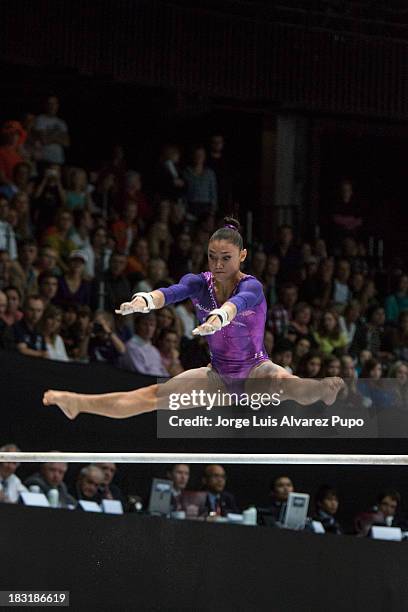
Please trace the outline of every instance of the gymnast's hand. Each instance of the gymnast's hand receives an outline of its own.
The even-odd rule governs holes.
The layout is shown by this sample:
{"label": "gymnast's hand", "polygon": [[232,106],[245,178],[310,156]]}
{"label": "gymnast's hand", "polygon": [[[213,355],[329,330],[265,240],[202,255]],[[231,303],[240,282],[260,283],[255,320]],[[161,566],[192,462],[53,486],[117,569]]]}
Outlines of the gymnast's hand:
{"label": "gymnast's hand", "polygon": [[121,304],[119,309],[115,310],[116,314],[126,315],[134,313],[141,313],[146,311],[146,302],[144,298],[140,296],[136,296],[131,302],[125,302]]}
{"label": "gymnast's hand", "polygon": [[192,334],[202,336],[211,335],[215,333],[221,329],[221,323],[220,319],[217,315],[213,315],[207,319],[204,323],[198,326],[192,330]]}

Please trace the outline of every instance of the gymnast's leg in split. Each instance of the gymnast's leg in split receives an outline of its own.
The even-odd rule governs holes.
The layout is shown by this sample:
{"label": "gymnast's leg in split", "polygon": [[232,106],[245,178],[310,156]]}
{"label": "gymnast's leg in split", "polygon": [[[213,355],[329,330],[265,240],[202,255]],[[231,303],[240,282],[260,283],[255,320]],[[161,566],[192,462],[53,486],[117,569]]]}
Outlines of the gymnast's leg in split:
{"label": "gymnast's leg in split", "polygon": [[[155,384],[132,391],[103,394],[83,394],[65,391],[48,390],[44,395],[43,401],[44,405],[58,405],[68,418],[73,419],[81,413],[85,413],[119,419],[126,418],[153,411],[169,409],[169,397],[173,394],[184,394],[189,395],[193,398],[193,391],[200,391],[213,394],[226,391],[221,378],[211,367],[204,367],[186,371],[161,384]],[[301,379],[287,373],[284,369],[270,361],[265,361],[252,369],[248,379],[253,382],[252,391],[257,380],[270,381],[272,386],[281,381],[284,393],[282,400],[293,400],[302,405],[308,405],[320,400],[329,405],[335,401],[338,392],[344,384],[341,378],[328,378],[320,380]],[[207,403],[195,404],[192,398],[191,403],[179,407],[185,409],[206,407]],[[230,405],[234,402],[227,399],[223,405]]]}

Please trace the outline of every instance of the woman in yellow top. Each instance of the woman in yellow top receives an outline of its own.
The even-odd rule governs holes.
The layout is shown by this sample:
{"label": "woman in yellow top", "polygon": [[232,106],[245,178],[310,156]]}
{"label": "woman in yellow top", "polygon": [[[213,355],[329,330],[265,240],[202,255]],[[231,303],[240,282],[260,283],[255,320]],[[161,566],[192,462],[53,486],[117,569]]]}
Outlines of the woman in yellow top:
{"label": "woman in yellow top", "polygon": [[335,349],[337,354],[339,353],[344,353],[348,343],[347,335],[341,331],[339,324],[339,314],[334,310],[329,309],[324,312],[317,330],[313,334],[315,340],[318,345],[318,349],[325,355],[330,355]]}

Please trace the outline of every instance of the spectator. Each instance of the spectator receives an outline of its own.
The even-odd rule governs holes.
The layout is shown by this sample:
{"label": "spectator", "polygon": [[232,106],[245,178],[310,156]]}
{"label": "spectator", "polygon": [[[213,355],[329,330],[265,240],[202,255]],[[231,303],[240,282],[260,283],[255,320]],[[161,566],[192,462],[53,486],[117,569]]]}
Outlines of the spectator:
{"label": "spectator", "polygon": [[317,273],[306,278],[302,283],[301,290],[302,299],[313,306],[316,306],[322,308],[326,308],[330,302],[333,290],[334,260],[331,258],[321,259]]}
{"label": "spectator", "polygon": [[388,526],[405,526],[405,522],[399,513],[399,509],[401,497],[398,491],[390,489],[382,492],[378,495],[376,504],[367,512],[362,512],[357,515],[354,522],[356,534],[360,536],[367,536],[370,530],[373,525]]}
{"label": "spectator", "polygon": [[161,221],[157,221],[151,226],[148,235],[149,252],[151,257],[157,258],[161,257],[168,261],[170,250],[173,240],[167,224]]}
{"label": "spectator", "polygon": [[320,374],[322,378],[329,377],[336,377],[340,376],[341,370],[341,363],[340,359],[333,355],[330,355],[325,357],[323,361],[322,368]]}
{"label": "spectator", "polygon": [[280,261],[278,257],[274,255],[269,255],[267,258],[265,269],[263,276],[264,292],[267,302],[268,309],[275,305],[278,300],[278,278],[280,265]]}
{"label": "spectator", "polygon": [[58,288],[58,276],[50,272],[43,272],[38,278],[39,295],[43,301],[44,305],[47,306],[52,303],[57,294]]}
{"label": "spectator", "polygon": [[45,239],[44,245],[52,248],[58,253],[58,265],[63,271],[67,271],[67,263],[71,252],[76,250],[76,244],[72,241],[73,227],[73,216],[71,212],[66,209],[62,208],[58,210],[56,217],[56,225],[50,228]]}
{"label": "spectator", "polygon": [[254,253],[251,260],[251,264],[248,273],[253,275],[259,279],[263,278],[265,272],[267,260],[267,256],[264,252],[259,250]]}
{"label": "spectator", "polygon": [[84,362],[89,362],[89,344],[91,337],[93,324],[92,319],[92,312],[89,306],[85,305],[83,306],[79,306],[76,311],[76,320],[68,331],[68,339],[63,335],[64,342],[66,346],[69,357],[75,361]]}
{"label": "spectator", "polygon": [[127,201],[121,218],[116,221],[112,224],[111,230],[116,242],[117,250],[125,255],[128,255],[131,245],[138,235],[139,231],[137,223],[138,211],[138,203],[131,201]]}
{"label": "spectator", "polygon": [[142,277],[147,276],[147,272],[150,256],[148,242],[145,238],[140,237],[133,242],[131,246],[126,269],[126,274],[131,275],[137,275]]}
{"label": "spectator", "polygon": [[39,325],[39,329],[43,335],[46,345],[47,354],[49,359],[60,361],[69,361],[65,345],[62,338],[59,334],[62,322],[62,310],[53,305],[49,304],[45,310]]}
{"label": "spectator", "polygon": [[391,380],[392,378],[396,379],[397,386],[395,390],[396,392],[398,405],[405,409],[408,404],[408,362],[402,361],[396,361],[391,367],[389,371],[388,376]]}
{"label": "spectator", "polygon": [[177,239],[173,245],[169,257],[169,269],[171,277],[178,280],[179,278],[191,271],[191,251],[192,243],[190,234],[183,232],[177,238]]}
{"label": "spectator", "polygon": [[186,197],[188,204],[189,210],[194,216],[198,216],[208,212],[215,212],[218,200],[217,195],[217,185],[216,176],[213,170],[206,166],[206,152],[204,146],[196,146],[193,150],[191,160],[191,164],[185,170],[182,177],[186,185]]}
{"label": "spectator", "polygon": [[285,475],[281,475],[273,480],[271,483],[269,500],[266,508],[264,508],[261,514],[265,515],[261,518],[261,522],[268,525],[282,521],[286,507],[289,494],[294,491],[294,486],[291,478]]}
{"label": "spectator", "polygon": [[270,254],[279,258],[280,264],[280,276],[287,281],[297,282],[299,278],[302,260],[300,250],[294,245],[294,234],[292,226],[288,225],[283,225],[278,228],[278,238],[276,243],[271,249]]}
{"label": "spectator", "polygon": [[194,306],[189,299],[177,304],[175,308],[176,313],[181,322],[182,328],[182,333],[183,337],[189,339],[189,340],[193,339],[192,331],[196,326],[197,319],[196,319]]}
{"label": "spectator", "polygon": [[160,353],[157,348],[153,346],[152,341],[156,327],[156,319],[154,313],[140,315],[135,318],[135,333],[132,337],[126,344],[126,351],[120,360],[120,366],[126,369],[153,376],[159,376],[166,377],[169,375],[162,361]]}
{"label": "spectator", "polygon": [[189,481],[190,473],[190,467],[186,464],[174,464],[168,468],[166,475],[168,479],[172,481],[172,491],[171,506],[172,510],[181,510],[183,509],[181,496],[186,489]]}
{"label": "spectator", "polygon": [[20,241],[34,238],[33,237],[33,229],[30,218],[30,204],[28,195],[22,191],[13,196],[10,203],[10,211],[14,211],[17,216],[17,222],[15,228],[16,241]]}
{"label": "spectator", "polygon": [[206,270],[207,260],[205,251],[202,245],[194,243],[193,242],[191,250],[191,255],[190,272],[194,274],[199,274]]}
{"label": "spectator", "polygon": [[317,351],[312,350],[300,358],[295,374],[302,378],[319,378],[321,373],[322,363],[322,358],[321,354]]}
{"label": "spectator", "polygon": [[83,251],[90,246],[90,236],[94,226],[94,220],[90,211],[87,207],[83,209],[76,209],[74,212],[74,227],[71,235],[71,239],[76,245],[77,249]]}
{"label": "spectator", "polygon": [[27,298],[24,309],[24,316],[22,320],[14,324],[15,339],[17,350],[24,355],[35,357],[48,358],[44,336],[39,330],[38,325],[43,315],[44,309],[44,305],[41,299],[38,295],[32,295]]}
{"label": "spectator", "polygon": [[77,478],[75,485],[70,490],[73,497],[77,500],[93,501],[100,505],[103,498],[103,493],[101,493],[101,488],[105,480],[105,475],[103,471],[100,467],[91,464],[81,469]]}
{"label": "spectator", "polygon": [[393,405],[398,398],[394,388],[391,388],[389,384],[382,379],[383,368],[381,362],[373,358],[371,359],[367,359],[363,365],[359,379],[357,383],[357,387],[360,394],[364,397],[369,399],[371,404],[380,409],[386,409]]}
{"label": "spectator", "polygon": [[12,260],[17,259],[17,246],[16,239],[14,231],[12,227],[8,221],[9,213],[9,204],[6,198],[0,196],[0,249],[7,251],[7,252]]}
{"label": "spectator", "polygon": [[280,338],[276,343],[274,349],[273,358],[273,362],[282,367],[290,374],[292,374],[292,370],[291,366],[293,357],[293,344],[289,340],[285,338]]}
{"label": "spectator", "polygon": [[100,486],[100,492],[103,499],[110,499],[119,500],[124,508],[126,504],[125,496],[121,490],[113,481],[117,471],[117,467],[115,463],[104,462],[106,463],[95,463],[94,465],[103,471],[104,478]]}
{"label": "spectator", "polygon": [[306,302],[299,302],[294,306],[292,313],[292,320],[290,321],[286,335],[291,342],[295,343],[299,337],[307,337],[312,340],[311,328],[310,326],[312,313],[311,308]]}
{"label": "spectator", "polygon": [[337,264],[337,268],[333,285],[333,301],[338,310],[342,311],[351,298],[351,292],[348,283],[350,278],[351,268],[350,263],[345,259],[340,259]]}
{"label": "spectator", "polygon": [[76,501],[68,492],[68,490],[64,480],[68,467],[67,463],[59,462],[49,462],[41,464],[39,472],[35,473],[26,479],[24,484],[28,488],[34,485],[38,486],[42,492],[47,496],[50,489],[57,489],[59,494],[59,503],[62,508],[76,505]]}
{"label": "spectator", "polygon": [[296,341],[294,345],[293,352],[292,363],[294,371],[297,371],[301,359],[311,350],[312,346],[311,340],[307,337],[299,336]]}
{"label": "spectator", "polygon": [[108,268],[99,279],[95,278],[92,284],[91,293],[91,305],[93,310],[103,310],[113,312],[122,303],[129,300],[131,293],[131,287],[125,273],[127,262],[126,256],[118,252],[113,252],[110,259]]}
{"label": "spectator", "polygon": [[206,507],[209,513],[214,513],[220,516],[225,516],[229,513],[238,513],[240,512],[234,496],[230,493],[225,491],[226,481],[226,474],[224,468],[220,465],[214,465],[216,464],[206,466],[203,478],[203,487],[207,492]]}
{"label": "spectator", "polygon": [[93,203],[88,188],[88,180],[86,172],[83,168],[71,168],[68,174],[67,187],[65,202],[66,207],[71,211],[82,210],[86,209],[91,210],[93,206]]}
{"label": "spectator", "polygon": [[126,173],[125,180],[125,191],[123,199],[127,203],[131,202],[137,204],[137,210],[138,222],[140,225],[140,229],[143,229],[145,223],[151,215],[150,204],[142,188],[142,178],[140,173],[132,170]]}
{"label": "spectator", "polygon": [[106,229],[102,227],[96,227],[90,234],[89,244],[82,247],[81,250],[86,257],[85,273],[87,277],[93,279],[93,278],[100,279],[109,267],[109,263],[112,253],[111,249],[107,247],[108,237]]}
{"label": "spectator", "polygon": [[316,512],[314,518],[314,520],[321,522],[327,534],[330,533],[337,535],[341,535],[343,531],[336,518],[339,505],[339,499],[335,489],[327,485],[321,486],[316,494],[315,499]]}
{"label": "spectator", "polygon": [[4,288],[4,292],[7,297],[7,307],[5,312],[2,316],[3,320],[8,324],[6,325],[12,326],[23,318],[23,313],[20,309],[21,301],[21,294],[17,287],[9,286]]}
{"label": "spectator", "polygon": [[18,250],[18,262],[14,262],[15,273],[21,278],[20,282],[24,287],[25,291],[25,295],[38,293],[38,285],[37,281],[38,273],[34,266],[34,262],[36,261],[38,254],[38,249],[36,241],[32,239],[28,239],[20,243]]}
{"label": "spectator", "polygon": [[150,259],[148,266],[147,277],[136,284],[133,290],[133,293],[138,292],[150,292],[157,288],[164,286],[166,284],[167,274],[167,267],[166,263],[163,259],[159,258]]}
{"label": "spectator", "polygon": [[39,183],[34,191],[33,212],[33,218],[39,232],[39,235],[54,222],[56,211],[65,205],[66,197],[66,193],[62,185],[61,178],[61,168],[56,164],[50,164],[45,170]]}
{"label": "spectator", "polygon": [[176,332],[169,330],[162,330],[157,340],[157,348],[159,349],[163,366],[172,377],[177,375],[184,371],[184,369],[180,361],[180,346],[179,337]]}
{"label": "spectator", "polygon": [[232,199],[232,176],[230,168],[224,154],[225,141],[223,134],[212,134],[210,141],[210,145],[208,159],[208,165],[215,173],[217,183],[218,199],[221,209],[225,210],[230,207]]}
{"label": "spectator", "polygon": [[59,282],[57,294],[55,298],[55,303],[62,306],[72,303],[80,305],[89,305],[91,298],[91,285],[89,281],[85,279],[84,270],[85,272],[86,256],[82,251],[75,250],[71,252],[68,258],[68,268],[65,274],[59,278]]}
{"label": "spectator", "polygon": [[336,244],[340,245],[345,236],[357,236],[359,231],[362,227],[363,221],[361,210],[359,205],[355,198],[352,181],[346,178],[341,181],[338,190],[337,196],[335,200],[330,221],[330,225],[332,230],[332,238]]}
{"label": "spectator", "polygon": [[174,332],[180,338],[182,334],[182,326],[180,320],[177,315],[174,306],[169,306],[165,306],[157,311],[156,316],[156,322],[157,322],[155,335],[154,340],[155,342],[161,333],[165,330]]}
{"label": "spectator", "polygon": [[99,311],[96,315],[94,320],[88,349],[90,361],[102,361],[116,364],[119,356],[124,354],[126,350],[126,343],[131,337],[131,333],[128,327],[123,327],[119,335],[115,328],[115,323],[113,314],[108,312]]}
{"label": "spectator", "polygon": [[26,133],[19,122],[15,121],[8,121],[2,126],[1,135],[2,142],[0,146],[0,183],[5,184],[12,183],[14,168],[20,163],[24,161],[21,152],[21,146],[24,142],[26,138]]}
{"label": "spectator", "polygon": [[[2,461],[0,464],[0,502],[16,504],[19,499],[20,493],[28,490],[22,483],[20,479],[16,474],[16,472],[20,464],[14,461]],[[20,449],[14,444],[11,443],[4,445],[0,448],[0,452],[9,452],[13,453],[20,452]]]}
{"label": "spectator", "polygon": [[58,256],[57,251],[50,247],[44,247],[40,249],[39,256],[36,265],[37,271],[40,276],[43,273],[50,273],[58,277],[61,273],[61,269],[57,267]]}
{"label": "spectator", "polygon": [[390,360],[396,358],[400,360],[408,361],[408,311],[402,311],[399,316],[398,321],[398,327],[390,327],[384,332],[384,336],[382,344],[382,348],[384,349],[385,353]]}
{"label": "spectator", "polygon": [[335,310],[326,310],[319,325],[317,330],[313,335],[319,350],[325,355],[330,355],[334,350],[338,354],[343,354],[347,345],[347,336],[341,331],[339,323],[339,316]]}
{"label": "spectator", "polygon": [[0,349],[5,350],[13,350],[15,347],[14,335],[12,327],[8,325],[4,319],[5,314],[7,309],[7,296],[4,292],[0,290]]}
{"label": "spectator", "polygon": [[267,325],[270,330],[275,336],[284,335],[287,331],[289,323],[293,316],[293,309],[298,299],[298,287],[293,283],[289,282],[284,284],[283,284],[280,290],[280,301],[272,307],[269,313]]}
{"label": "spectator", "polygon": [[392,322],[397,322],[400,315],[403,311],[408,311],[408,274],[403,274],[399,277],[397,288],[395,292],[387,297],[385,303],[385,308],[386,320]]}
{"label": "spectator", "polygon": [[156,183],[158,194],[161,199],[177,200],[183,196],[185,188],[185,182],[182,177],[179,169],[180,155],[180,151],[178,145],[167,145],[163,147],[156,178]]}
{"label": "spectator", "polygon": [[357,328],[357,323],[360,317],[360,304],[355,300],[351,300],[346,306],[343,314],[339,318],[339,323],[340,329],[343,335],[347,336],[347,343],[346,348],[348,349],[352,345]]}
{"label": "spectator", "polygon": [[47,98],[45,109],[45,113],[38,116],[35,121],[35,129],[40,138],[43,145],[42,156],[43,161],[50,163],[63,165],[65,162],[65,154],[64,149],[70,147],[70,139],[66,122],[58,117],[59,105],[59,100],[56,96],[52,95]]}

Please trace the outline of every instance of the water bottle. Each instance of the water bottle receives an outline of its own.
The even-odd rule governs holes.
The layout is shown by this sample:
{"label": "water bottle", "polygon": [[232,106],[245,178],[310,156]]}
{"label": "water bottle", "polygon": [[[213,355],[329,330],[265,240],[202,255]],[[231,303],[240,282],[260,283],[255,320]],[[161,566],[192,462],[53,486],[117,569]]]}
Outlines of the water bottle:
{"label": "water bottle", "polygon": [[59,493],[57,489],[53,488],[49,490],[47,495],[49,503],[52,508],[57,508],[59,504]]}
{"label": "water bottle", "polygon": [[243,512],[243,524],[248,525],[257,525],[257,510],[255,506],[250,506],[248,509]]}

